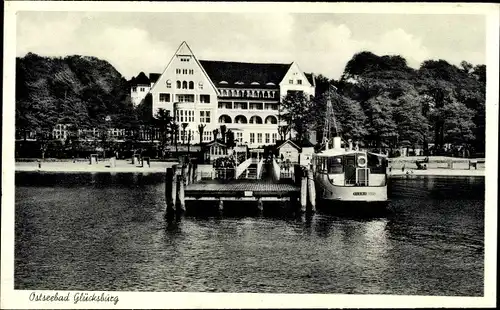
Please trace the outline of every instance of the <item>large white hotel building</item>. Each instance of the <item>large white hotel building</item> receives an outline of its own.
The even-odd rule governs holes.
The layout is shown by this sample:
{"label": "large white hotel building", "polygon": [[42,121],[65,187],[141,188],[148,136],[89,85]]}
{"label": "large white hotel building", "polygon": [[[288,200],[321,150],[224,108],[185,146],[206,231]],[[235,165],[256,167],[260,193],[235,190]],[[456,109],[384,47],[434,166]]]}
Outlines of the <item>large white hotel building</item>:
{"label": "large white hotel building", "polygon": [[315,92],[314,76],[301,71],[297,63],[280,64],[274,63],[251,63],[203,60],[198,60],[186,42],[183,42],[177,50],[162,73],[150,73],[148,77],[142,72],[131,81],[131,97],[134,105],[140,104],[145,98],[147,94],[151,94],[153,116],[161,108],[174,113],[177,123],[188,123],[187,130],[192,132],[191,144],[197,144],[200,140],[198,129],[199,124],[206,124],[202,141],[208,142],[213,140],[213,130],[223,124],[234,133],[238,144],[254,148],[276,143],[278,138],[279,108],[281,98],[294,91],[302,92],[306,95],[313,96]]}

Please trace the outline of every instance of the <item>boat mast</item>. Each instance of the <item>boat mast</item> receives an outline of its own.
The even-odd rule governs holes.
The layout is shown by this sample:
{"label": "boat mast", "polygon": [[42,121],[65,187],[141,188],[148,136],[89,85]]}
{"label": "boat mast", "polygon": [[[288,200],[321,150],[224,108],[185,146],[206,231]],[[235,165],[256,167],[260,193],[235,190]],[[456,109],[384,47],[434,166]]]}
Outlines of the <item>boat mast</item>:
{"label": "boat mast", "polygon": [[[331,138],[338,136],[339,133],[336,120],[331,101],[331,96],[329,93],[326,106],[325,124],[323,130],[323,143],[326,150],[330,149],[330,143],[334,140]],[[334,86],[330,86],[330,91],[336,91],[336,88]],[[332,125],[335,130],[335,134],[333,136],[332,133]]]}

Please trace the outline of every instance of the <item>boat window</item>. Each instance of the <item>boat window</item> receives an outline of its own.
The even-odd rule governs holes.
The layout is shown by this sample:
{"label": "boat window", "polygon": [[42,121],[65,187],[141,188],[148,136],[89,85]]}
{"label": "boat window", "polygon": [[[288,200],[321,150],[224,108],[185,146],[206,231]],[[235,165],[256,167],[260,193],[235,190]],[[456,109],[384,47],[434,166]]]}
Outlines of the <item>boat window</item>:
{"label": "boat window", "polygon": [[354,155],[346,155],[345,158],[344,167],[345,171],[344,176],[346,185],[352,185],[356,183],[356,156]]}
{"label": "boat window", "polygon": [[328,160],[328,173],[333,174],[343,173],[343,166],[342,157],[338,156],[334,157],[329,157]]}
{"label": "boat window", "polygon": [[367,154],[367,158],[368,164],[367,162],[367,167],[370,168],[370,173],[375,174],[384,174],[386,173],[387,161],[388,160],[383,157],[382,157],[372,154]]}

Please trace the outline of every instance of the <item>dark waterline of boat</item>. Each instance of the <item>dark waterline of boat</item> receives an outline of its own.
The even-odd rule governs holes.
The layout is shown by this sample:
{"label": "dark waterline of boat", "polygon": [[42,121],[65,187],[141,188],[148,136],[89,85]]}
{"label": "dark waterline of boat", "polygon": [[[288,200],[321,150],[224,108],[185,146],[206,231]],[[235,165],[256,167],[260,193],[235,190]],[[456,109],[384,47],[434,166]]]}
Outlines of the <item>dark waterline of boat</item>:
{"label": "dark waterline of boat", "polygon": [[483,296],[484,248],[484,178],[428,178],[393,180],[388,184],[390,201],[387,211],[375,214],[342,214],[321,211],[311,217],[290,213],[281,204],[265,205],[263,215],[254,214],[251,206],[233,204],[233,210],[247,210],[220,215],[216,212],[202,212],[205,205],[188,206],[188,213],[178,222],[167,225],[163,219],[164,203],[163,174],[110,173],[20,173],[16,174],[15,273],[15,289],[222,292],[319,293]]}

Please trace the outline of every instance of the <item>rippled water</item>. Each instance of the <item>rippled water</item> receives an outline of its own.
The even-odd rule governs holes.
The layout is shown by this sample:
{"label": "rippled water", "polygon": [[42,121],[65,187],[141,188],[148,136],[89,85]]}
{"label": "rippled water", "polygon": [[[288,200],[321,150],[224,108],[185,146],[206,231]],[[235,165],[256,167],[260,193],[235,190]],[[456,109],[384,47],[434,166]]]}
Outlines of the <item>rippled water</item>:
{"label": "rippled water", "polygon": [[311,217],[291,215],[285,211],[261,216],[243,214],[236,216],[196,213],[184,216],[179,222],[167,225],[163,217],[164,203],[164,187],[162,174],[62,174],[16,173],[16,198],[15,289],[229,292],[318,293],[352,293],[483,296],[484,230],[484,178],[465,178],[455,179],[427,178],[391,181],[389,212],[375,216],[346,216],[318,213]]}

